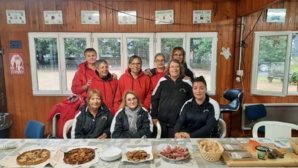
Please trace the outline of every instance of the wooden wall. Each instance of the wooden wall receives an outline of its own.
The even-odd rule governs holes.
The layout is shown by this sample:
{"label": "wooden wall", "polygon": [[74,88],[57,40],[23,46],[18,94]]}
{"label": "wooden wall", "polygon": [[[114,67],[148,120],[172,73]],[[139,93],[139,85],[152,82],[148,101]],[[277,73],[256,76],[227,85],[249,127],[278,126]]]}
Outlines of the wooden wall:
{"label": "wooden wall", "polygon": [[[93,2],[84,0],[1,0],[0,4],[0,35],[2,44],[5,51],[4,58],[5,79],[8,110],[13,122],[10,131],[12,138],[23,138],[24,127],[29,119],[38,120],[46,124],[46,132],[51,133],[51,124],[46,122],[46,118],[51,107],[66,97],[61,97],[49,96],[45,97],[32,95],[32,87],[30,67],[28,36],[28,32],[130,32],[218,32],[217,78],[216,89],[216,95],[212,97],[220,103],[228,103],[222,96],[223,92],[228,89],[234,87],[243,87],[235,81],[236,71],[238,67],[237,46],[239,27],[239,20],[236,16],[237,5],[236,0],[174,0],[115,0],[111,1],[105,0],[93,0]],[[245,98],[244,99],[245,103],[252,102],[297,102],[297,97],[292,96],[281,98],[250,95],[250,71],[252,56],[253,32],[246,42],[248,46],[244,50],[244,60],[246,64],[244,71],[246,77],[244,81]],[[264,15],[258,23],[256,30],[277,29],[282,27],[282,30],[295,29],[297,26],[297,2],[288,1],[283,3],[279,3],[271,7],[284,7],[291,11],[291,15],[287,15],[287,22],[281,26],[276,24],[270,25],[264,22]],[[12,52],[20,52],[24,53],[25,69],[25,75],[19,76],[10,75],[8,54]],[[155,10],[167,10],[173,8],[175,16],[175,24],[171,25],[155,25],[154,21]],[[118,25],[117,20],[117,10],[136,10],[139,17],[137,21],[137,25]],[[99,10],[101,15],[101,25],[82,25],[80,18],[80,10]],[[43,10],[62,10],[63,14],[63,25],[44,25]],[[212,10],[212,24],[192,25],[192,10]],[[6,22],[6,10],[25,10],[27,23],[23,25],[19,24],[14,24],[8,25]],[[225,119],[228,125],[238,132],[231,136],[238,136],[240,125],[238,128],[238,120],[239,114],[232,114],[232,123],[230,123],[230,115],[225,115]],[[261,12],[257,12],[250,15],[245,18],[246,26],[244,36],[249,32]],[[230,47],[233,58],[228,60],[219,54],[222,47]],[[22,49],[10,49],[9,40],[18,40],[22,42]],[[291,24],[287,23],[293,20]]]}
{"label": "wooden wall", "polygon": [[[241,67],[245,68],[244,69],[244,73],[243,86],[245,92],[244,97],[244,103],[298,103],[298,95],[282,97],[270,96],[250,95],[251,90],[250,87],[251,83],[252,65],[253,55],[254,33],[256,31],[298,31],[298,0],[288,0],[286,1],[278,2],[270,5],[265,8],[262,13],[262,9],[249,15],[244,17],[244,23],[245,27],[243,37],[246,37],[250,32],[250,34],[245,41],[246,46],[243,50],[243,59]],[[287,9],[286,19],[284,23],[266,23],[266,9],[270,8],[283,8]],[[240,133],[244,136],[249,136],[244,134],[250,134],[250,132],[242,133],[240,129],[241,116],[240,112],[233,113],[231,117],[232,136],[236,136]],[[236,74],[236,69],[238,68],[239,48],[239,38],[240,33],[237,33],[237,36],[235,42],[236,43],[235,52],[236,57],[235,62],[235,70],[234,74]],[[242,83],[237,83],[234,79],[234,87],[238,87],[242,88]],[[239,26],[241,23],[241,18],[237,18],[237,22]],[[240,32],[240,27],[238,27],[236,32]],[[257,22],[259,15],[260,17],[259,21]],[[256,23],[255,29],[253,28]]]}

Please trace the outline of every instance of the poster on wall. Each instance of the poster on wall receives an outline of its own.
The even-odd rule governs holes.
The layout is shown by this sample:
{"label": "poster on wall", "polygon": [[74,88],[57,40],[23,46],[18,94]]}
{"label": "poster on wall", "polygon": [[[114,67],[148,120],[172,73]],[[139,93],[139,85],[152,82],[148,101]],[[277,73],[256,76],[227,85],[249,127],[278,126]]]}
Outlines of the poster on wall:
{"label": "poster on wall", "polygon": [[26,24],[26,22],[25,11],[23,10],[6,10],[7,24]]}
{"label": "poster on wall", "polygon": [[211,23],[211,10],[193,10],[193,24],[207,23]]}
{"label": "poster on wall", "polygon": [[137,24],[137,20],[136,18],[137,14],[136,11],[119,11],[118,14],[118,23],[119,25],[132,24]]}
{"label": "poster on wall", "polygon": [[159,10],[155,11],[155,24],[173,24],[174,22],[174,10]]}
{"label": "poster on wall", "polygon": [[82,10],[81,13],[81,19],[82,19],[81,23],[84,24],[100,24],[100,15],[99,11],[88,11]]}
{"label": "poster on wall", "polygon": [[44,18],[45,24],[63,24],[62,11],[58,10],[60,11],[44,11]]}
{"label": "poster on wall", "polygon": [[24,58],[23,53],[9,53],[10,67],[11,76],[12,75],[23,75],[25,74],[24,61],[23,62]]}

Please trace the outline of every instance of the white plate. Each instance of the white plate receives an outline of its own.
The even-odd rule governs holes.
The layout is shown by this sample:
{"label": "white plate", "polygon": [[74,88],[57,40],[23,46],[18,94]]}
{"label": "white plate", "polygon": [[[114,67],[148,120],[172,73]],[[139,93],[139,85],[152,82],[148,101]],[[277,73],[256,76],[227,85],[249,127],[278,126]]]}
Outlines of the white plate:
{"label": "white plate", "polygon": [[[129,148],[127,147],[125,152],[124,152],[122,157],[122,161],[133,163],[139,163],[152,160],[153,158],[152,150],[152,146],[147,146],[149,147],[135,147],[137,148],[129,147]],[[147,152],[149,155],[150,153],[150,157],[147,159],[136,162],[128,160],[126,156],[126,153],[130,151],[134,151],[135,150],[143,150]]]}
{"label": "white plate", "polygon": [[112,147],[105,149],[102,153],[101,152],[99,157],[103,160],[106,161],[113,161],[119,159],[122,155],[122,150],[119,148],[115,147]]}

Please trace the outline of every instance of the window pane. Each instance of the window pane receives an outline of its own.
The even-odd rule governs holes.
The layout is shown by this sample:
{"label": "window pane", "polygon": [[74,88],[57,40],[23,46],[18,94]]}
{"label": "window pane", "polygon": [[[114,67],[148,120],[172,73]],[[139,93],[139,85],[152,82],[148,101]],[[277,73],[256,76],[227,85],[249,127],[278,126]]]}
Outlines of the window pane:
{"label": "window pane", "polygon": [[290,60],[290,75],[288,88],[288,92],[290,92],[296,94],[298,93],[298,87],[297,83],[298,77],[298,32],[297,34],[293,34],[292,41],[291,59]]}
{"label": "window pane", "polygon": [[170,60],[171,52],[174,47],[179,46],[183,47],[183,38],[161,38],[161,53],[163,53],[164,54],[166,59],[166,63]]}
{"label": "window pane", "polygon": [[99,56],[101,59],[105,59],[108,62],[109,68],[110,73],[114,73],[117,74],[118,77],[120,77],[122,73],[121,72],[121,39],[119,38],[98,38],[98,52]]}
{"label": "window pane", "polygon": [[67,90],[71,90],[72,80],[74,76],[76,71],[77,71],[78,67],[79,64],[85,61],[84,55],[84,51],[86,48],[86,38],[64,38],[65,59],[66,69],[67,88]]}
{"label": "window pane", "polygon": [[[191,38],[190,41],[190,62],[190,66],[193,71],[194,74],[198,74],[203,75],[207,83],[207,86],[211,86],[211,76],[212,56],[212,38]],[[208,92],[210,88],[211,87],[208,87]]]}
{"label": "window pane", "polygon": [[60,90],[60,80],[58,64],[57,40],[56,38],[55,38],[34,38],[35,48],[36,58],[37,76],[38,86],[38,90]]}
{"label": "window pane", "polygon": [[258,64],[259,68],[257,74],[257,90],[263,91],[278,92],[282,92],[285,65],[287,48],[287,36],[285,35],[283,36],[266,36],[260,37],[259,49],[258,58]]}
{"label": "window pane", "polygon": [[142,59],[142,70],[149,68],[149,45],[150,39],[148,38],[127,38],[127,45],[128,57],[132,56],[133,55],[137,55],[141,57]]}

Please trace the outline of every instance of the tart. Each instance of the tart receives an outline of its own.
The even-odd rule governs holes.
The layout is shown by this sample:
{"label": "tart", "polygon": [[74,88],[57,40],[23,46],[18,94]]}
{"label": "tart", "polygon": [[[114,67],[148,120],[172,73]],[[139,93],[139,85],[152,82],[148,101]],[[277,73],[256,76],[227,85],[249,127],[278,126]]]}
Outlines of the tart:
{"label": "tart", "polygon": [[28,151],[22,153],[16,158],[17,164],[22,165],[36,165],[44,162],[50,158],[50,151],[46,149],[37,149]]}
{"label": "tart", "polygon": [[95,158],[95,150],[90,148],[76,148],[64,153],[64,156],[63,161],[67,164],[75,165],[78,164],[83,164],[89,162]]}

